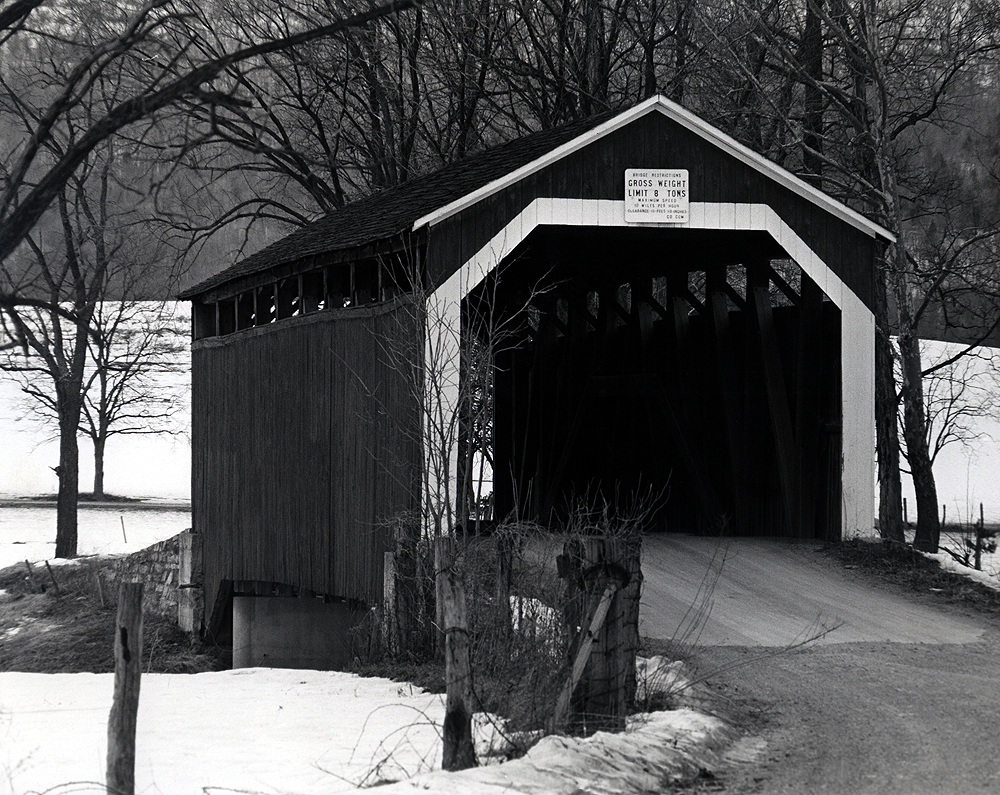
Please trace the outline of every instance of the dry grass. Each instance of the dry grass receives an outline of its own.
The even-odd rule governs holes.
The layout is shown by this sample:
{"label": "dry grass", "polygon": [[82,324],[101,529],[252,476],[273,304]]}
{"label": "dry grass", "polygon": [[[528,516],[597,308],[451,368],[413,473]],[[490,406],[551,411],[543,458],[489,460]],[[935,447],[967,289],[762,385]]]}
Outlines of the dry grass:
{"label": "dry grass", "polygon": [[924,556],[907,545],[873,540],[856,539],[826,546],[825,552],[848,568],[855,569],[870,578],[891,584],[905,591],[932,595],[936,599],[952,604],[965,606],[990,615],[1000,614],[1000,592],[960,574],[942,570],[937,562]]}
{"label": "dry grass", "polygon": [[[638,538],[641,517],[610,518],[605,511],[575,510],[561,533],[549,533],[532,524],[513,521],[500,523],[488,536],[461,537],[456,550],[456,566],[464,578],[475,710],[502,717],[511,747],[504,753],[516,757],[544,733],[554,729],[550,724],[557,699],[567,679],[577,639],[570,632],[566,617],[579,613],[584,591],[569,588],[559,575],[556,558],[569,540],[599,538]],[[421,544],[411,556],[418,563],[410,567],[423,581],[397,582],[397,587],[411,594],[428,594],[427,608],[413,611],[421,620],[419,630],[411,633],[407,652],[394,657],[381,647],[377,617],[354,636],[355,673],[409,681],[436,692],[444,691],[444,667],[433,655],[437,630],[433,613],[433,564],[430,558],[430,545]]]}
{"label": "dry grass", "polygon": [[[114,558],[84,558],[70,565],[54,567],[51,572],[36,566],[30,579],[24,563],[0,569],[0,646],[0,670],[43,673],[113,672],[113,645],[116,598],[101,579],[101,572],[112,567]],[[184,633],[168,618],[147,611],[144,619],[143,648],[144,670],[148,672],[181,673],[219,670],[227,666],[223,651],[208,647]]]}

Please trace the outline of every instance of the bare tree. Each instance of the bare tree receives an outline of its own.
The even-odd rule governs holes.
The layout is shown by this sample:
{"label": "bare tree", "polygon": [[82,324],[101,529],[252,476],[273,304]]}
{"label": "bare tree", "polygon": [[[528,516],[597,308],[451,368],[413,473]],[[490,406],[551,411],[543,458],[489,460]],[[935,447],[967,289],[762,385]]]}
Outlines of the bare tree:
{"label": "bare tree", "polygon": [[93,325],[95,333],[89,337],[88,367],[89,373],[84,385],[81,430],[93,443],[94,465],[93,494],[96,500],[104,496],[105,451],[108,440],[114,436],[159,434],[178,432],[176,417],[185,397],[181,376],[187,364],[187,329],[176,321],[172,305],[165,302],[104,301],[95,309]]}
{"label": "bare tree", "polygon": [[[927,418],[928,447],[933,462],[945,447],[956,444],[969,448],[984,436],[978,424],[982,417],[995,416],[1000,405],[1000,387],[998,376],[996,355],[981,348],[956,358],[953,344],[931,361],[924,375],[925,399]],[[903,453],[909,459],[905,447]]]}
{"label": "bare tree", "polygon": [[130,205],[118,183],[127,171],[115,146],[108,142],[93,153],[57,196],[59,226],[40,225],[26,239],[30,259],[15,258],[1,273],[8,293],[14,293],[28,284],[38,303],[28,305],[10,305],[3,309],[17,347],[7,349],[2,367],[17,374],[26,393],[36,399],[42,411],[50,410],[58,428],[59,446],[56,557],[73,557],[77,546],[76,517],[79,471],[78,431],[87,418],[86,396],[94,387],[93,376],[100,374],[99,363],[112,364],[101,350],[109,336],[118,337],[120,327],[110,322],[105,301],[114,296],[121,300],[157,259],[157,243],[129,223],[141,219],[141,203]]}
{"label": "bare tree", "polygon": [[249,44],[229,37],[229,47],[220,50],[212,19],[200,5],[186,0],[156,0],[113,7],[96,0],[82,4],[51,6],[35,0],[0,4],[0,122],[13,145],[0,162],[0,294],[5,347],[35,352],[39,367],[53,379],[59,417],[60,451],[56,556],[73,557],[77,548],[78,445],[76,436],[83,411],[85,365],[96,309],[115,287],[114,274],[129,264],[113,224],[109,226],[111,186],[118,180],[119,197],[138,190],[121,177],[117,148],[128,132],[133,142],[163,145],[164,136],[179,142],[203,133],[187,128],[179,115],[165,134],[162,124],[170,113],[184,106],[235,107],[246,103],[226,73],[230,67],[336,34],[420,4],[418,0],[401,0],[369,8],[318,27],[302,12],[289,34]]}
{"label": "bare tree", "polygon": [[[994,60],[998,47],[996,9],[973,0],[956,8],[952,2],[903,3],[892,0],[805,0],[800,4],[782,4],[785,13],[749,31],[765,50],[767,67],[774,74],[788,76],[811,92],[812,123],[804,125],[803,114],[787,114],[782,122],[793,129],[795,141],[814,142],[802,155],[822,170],[823,187],[869,215],[897,237],[885,253],[876,288],[876,403],[880,491],[880,530],[886,538],[903,540],[896,426],[897,392],[893,377],[891,334],[897,332],[905,435],[918,504],[917,547],[936,550],[939,533],[936,490],[927,441],[916,302],[925,295],[910,252],[911,237],[925,213],[921,194],[905,165],[927,129],[950,127],[972,76]],[[822,80],[817,77],[814,50],[803,45],[808,35],[815,41],[817,23],[824,43]],[[754,0],[742,4],[748,14]],[[824,122],[818,125],[816,113],[821,112]]]}
{"label": "bare tree", "polygon": [[630,77],[619,61],[628,0],[587,0],[577,3],[519,0],[508,4],[499,17],[504,45],[497,66],[498,89],[505,94],[509,113],[519,116],[520,131],[557,126],[622,104],[638,94],[638,86],[629,92],[623,87]]}
{"label": "bare tree", "polygon": [[[659,89],[713,112],[718,83],[714,72],[726,63],[690,0],[589,0],[585,3],[513,3],[494,0],[439,0],[405,15],[388,16],[367,25],[290,50],[275,51],[229,67],[225,76],[246,104],[211,105],[196,101],[184,103],[184,116],[201,132],[173,159],[204,186],[194,214],[185,206],[175,219],[178,227],[202,242],[233,228],[297,227],[373,191],[388,188],[518,135],[631,103]],[[271,0],[254,0],[250,8],[219,6],[211,57],[223,52],[231,39],[246,41],[287,36],[299,21],[294,8],[271,8]],[[314,11],[315,20],[344,13],[343,3],[330,1]]]}
{"label": "bare tree", "polygon": [[[184,112],[205,134],[186,148],[179,165],[205,184],[199,213],[193,219],[185,206],[175,223],[200,242],[233,227],[299,226],[320,215],[338,211],[345,203],[443,166],[474,151],[485,142],[505,141],[511,135],[505,114],[489,102],[498,35],[495,0],[441,0],[408,14],[388,16],[368,25],[291,50],[276,52],[228,68],[227,77],[249,104],[221,107],[190,103]],[[220,26],[245,41],[288,34],[297,21],[288,10],[278,15],[249,14],[242,4]],[[316,11],[318,20],[342,14],[342,4],[331,2]],[[247,189],[231,191],[235,180]]]}
{"label": "bare tree", "polygon": [[[62,18],[40,0],[18,0],[0,7],[0,45],[4,54],[32,49],[39,43],[56,43],[60,52],[59,69],[45,92],[31,98],[42,102],[20,117],[26,124],[17,146],[3,159],[0,180],[0,263],[4,263],[25,240],[74,175],[102,142],[138,124],[154,125],[168,111],[185,102],[210,109],[244,105],[248,100],[240,97],[226,74],[229,67],[312,42],[421,4],[419,0],[394,0],[317,27],[310,23],[307,12],[298,14],[294,32],[249,45],[236,41],[231,49],[217,50],[212,21],[200,4],[181,0],[154,0],[112,9],[95,0],[88,4],[59,7]],[[127,70],[130,78],[110,105],[88,119],[80,119],[79,108],[95,104],[89,101],[109,71],[117,69]],[[8,284],[0,295],[0,306],[5,307],[39,301]],[[2,101],[18,105],[19,93],[6,79],[0,85]]]}
{"label": "bare tree", "polygon": [[[171,305],[164,302],[105,300],[95,307],[90,332],[86,338],[87,353],[81,389],[83,396],[78,433],[90,439],[93,446],[94,472],[93,495],[96,500],[105,496],[105,453],[108,440],[117,435],[145,435],[180,432],[175,420],[183,401],[182,374],[187,353],[186,330],[175,322]],[[19,383],[24,399],[24,416],[44,426],[54,426],[58,438],[60,408],[55,389],[52,369],[33,346],[27,356],[21,351],[6,351],[0,363],[0,367]],[[36,315],[24,321],[38,341],[52,328],[54,318],[48,317],[45,329]],[[72,324],[62,319],[63,338],[72,333]]]}

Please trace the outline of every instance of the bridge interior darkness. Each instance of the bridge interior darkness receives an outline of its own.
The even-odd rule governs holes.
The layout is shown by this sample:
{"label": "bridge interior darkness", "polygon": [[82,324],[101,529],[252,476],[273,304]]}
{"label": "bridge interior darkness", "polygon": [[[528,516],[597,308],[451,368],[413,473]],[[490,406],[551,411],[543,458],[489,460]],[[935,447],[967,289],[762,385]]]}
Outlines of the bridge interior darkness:
{"label": "bridge interior darkness", "polygon": [[643,495],[659,498],[648,528],[687,533],[835,538],[840,536],[841,406],[840,312],[767,233],[686,229],[539,227],[466,300],[466,317],[484,341],[490,341],[495,365],[493,442],[495,513],[555,523],[580,499],[622,513]]}

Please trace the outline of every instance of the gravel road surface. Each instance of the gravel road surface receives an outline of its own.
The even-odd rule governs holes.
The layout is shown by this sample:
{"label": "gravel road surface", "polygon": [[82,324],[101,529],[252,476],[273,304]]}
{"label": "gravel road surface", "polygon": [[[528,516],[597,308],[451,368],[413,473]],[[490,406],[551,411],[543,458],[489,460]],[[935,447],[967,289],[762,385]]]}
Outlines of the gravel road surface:
{"label": "gravel road surface", "polygon": [[[690,792],[763,793],[943,795],[1000,792],[1000,630],[991,619],[934,602],[934,595],[907,594],[873,584],[818,551],[816,545],[744,539],[721,545],[710,539],[663,535],[647,537],[644,549],[644,593],[639,629],[645,637],[692,642],[691,662],[710,682],[718,709],[747,733],[732,761],[686,790]],[[815,642],[791,652],[781,648],[825,629],[831,630]]]}

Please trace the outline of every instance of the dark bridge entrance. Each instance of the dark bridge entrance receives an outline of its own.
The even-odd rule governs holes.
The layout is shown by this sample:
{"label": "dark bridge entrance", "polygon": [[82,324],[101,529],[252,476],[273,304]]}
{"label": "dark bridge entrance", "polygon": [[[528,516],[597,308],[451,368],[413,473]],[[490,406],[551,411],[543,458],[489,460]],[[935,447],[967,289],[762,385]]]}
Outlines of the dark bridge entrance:
{"label": "dark bridge entrance", "polygon": [[503,313],[522,306],[526,295],[534,295],[520,345],[502,345],[496,361],[495,428],[496,510],[502,517],[513,510],[546,522],[558,518],[573,501],[582,499],[614,506],[642,495],[662,498],[654,520],[659,528],[679,532],[838,537],[840,532],[840,485],[841,415],[839,310],[766,233],[669,229],[605,229],[538,228],[470,299],[480,309],[490,303]]}

